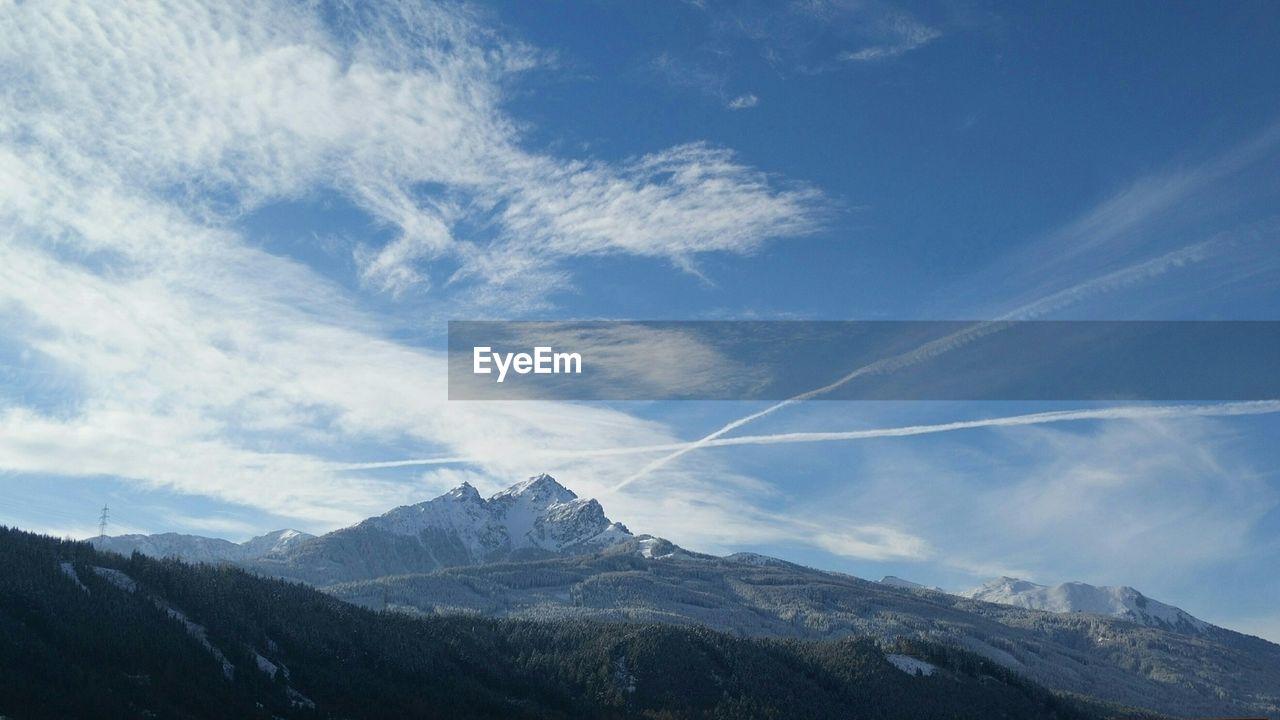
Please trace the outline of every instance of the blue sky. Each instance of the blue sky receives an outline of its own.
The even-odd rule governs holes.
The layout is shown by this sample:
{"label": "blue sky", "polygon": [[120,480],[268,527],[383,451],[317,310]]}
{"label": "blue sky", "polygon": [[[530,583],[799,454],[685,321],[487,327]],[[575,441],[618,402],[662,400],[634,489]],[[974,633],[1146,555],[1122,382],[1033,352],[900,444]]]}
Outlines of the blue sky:
{"label": "blue sky", "polygon": [[[567,454],[695,441],[766,406],[742,403],[447,403],[443,335],[447,319],[986,319],[1013,313],[1044,319],[1280,319],[1280,10],[1272,3],[906,4],[817,2],[312,6],[178,3],[162,9],[27,2],[0,10],[0,465],[0,522],[61,534],[91,536],[102,503],[112,506],[113,532],[175,530],[241,539],[282,525],[323,532],[467,481],[488,492],[546,470],[629,526],[711,553],[750,549],[873,578],[888,573],[956,589],[999,574],[1133,586],[1211,621],[1279,639],[1277,415],[1112,417],[819,443],[726,445],[679,454]],[[730,430],[725,436],[875,429],[1031,414],[1064,407],[1037,403],[825,403],[794,404]],[[451,456],[468,462],[369,469],[364,463]]]}

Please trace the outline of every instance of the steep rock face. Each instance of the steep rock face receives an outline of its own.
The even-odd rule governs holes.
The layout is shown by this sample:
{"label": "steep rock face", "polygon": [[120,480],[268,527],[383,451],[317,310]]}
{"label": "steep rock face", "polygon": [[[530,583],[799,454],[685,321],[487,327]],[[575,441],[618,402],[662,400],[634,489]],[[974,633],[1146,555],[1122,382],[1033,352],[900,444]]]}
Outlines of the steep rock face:
{"label": "steep rock face", "polygon": [[1083,613],[1107,615],[1150,627],[1156,627],[1185,633],[1200,634],[1207,632],[1212,626],[1179,608],[1148,598],[1136,589],[1126,586],[1096,586],[1080,582],[1069,582],[1054,586],[1041,585],[1016,578],[1003,577],[959,594],[972,599],[1058,613]]}
{"label": "steep rock face", "polygon": [[529,559],[592,551],[633,537],[624,526],[610,521],[597,501],[579,498],[547,474],[533,477],[485,499],[467,483],[433,500],[394,509],[389,512],[295,546],[250,565],[261,572],[293,578],[320,585],[392,575],[429,572],[448,567],[465,566],[515,559]]}

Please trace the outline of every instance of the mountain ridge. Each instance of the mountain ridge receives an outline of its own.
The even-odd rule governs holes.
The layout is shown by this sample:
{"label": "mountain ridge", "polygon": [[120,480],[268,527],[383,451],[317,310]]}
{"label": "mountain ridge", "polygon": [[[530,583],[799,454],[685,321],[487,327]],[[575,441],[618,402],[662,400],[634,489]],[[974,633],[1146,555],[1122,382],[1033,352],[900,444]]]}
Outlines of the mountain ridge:
{"label": "mountain ridge", "polygon": [[1058,613],[1087,613],[1107,615],[1124,619],[1141,625],[1164,628],[1180,632],[1205,633],[1216,627],[1179,608],[1150,598],[1134,588],[1127,586],[1097,586],[1077,581],[1066,582],[1055,586],[1043,585],[1013,577],[1001,577],[975,588],[955,594],[972,599]]}
{"label": "mountain ridge", "polygon": [[322,585],[393,575],[430,572],[450,567],[591,552],[635,537],[624,525],[609,520],[598,501],[580,498],[544,472],[485,498],[472,486],[466,483],[431,500],[404,506],[301,543],[282,553],[259,558],[246,566],[263,573]]}
{"label": "mountain ridge", "polygon": [[[689,551],[661,538],[636,534],[605,516],[598,501],[582,499],[547,475],[538,475],[485,498],[467,483],[431,500],[397,508],[347,527],[238,564],[255,573],[305,582],[353,604],[410,615],[487,617],[558,622],[600,621],[700,625],[739,636],[827,640],[866,635],[884,640],[932,639],[972,651],[1053,688],[1164,712],[1214,714],[1267,713],[1280,717],[1280,646],[1207,624],[1143,621],[1145,617],[1048,611],[942,592],[891,576],[877,583],[748,552],[719,557]],[[1181,611],[1134,592],[1113,597],[1156,613],[1151,617],[1176,619]]]}
{"label": "mountain ridge", "polygon": [[1116,715],[1093,702],[1054,693],[972,653],[921,641],[882,645],[869,637],[818,644],[739,638],[705,629],[654,624],[536,623],[471,617],[423,618],[366,611],[301,584],[284,582],[227,567],[98,552],[91,545],[0,528],[0,716],[37,720],[69,718],[227,718],[265,720],[445,718],[614,719],[745,717],[866,718],[884,720],[936,717],[976,720],[998,716],[1051,720],[1099,720]]}
{"label": "mountain ridge", "polygon": [[99,549],[129,555],[136,551],[152,557],[173,557],[192,562],[243,562],[256,559],[269,554],[282,552],[317,536],[292,529],[280,529],[260,535],[240,543],[236,543],[225,539],[177,533],[135,534],[93,538],[86,540]]}
{"label": "mountain ridge", "polygon": [[[280,529],[238,544],[223,539],[168,533],[90,539],[96,547],[126,554],[135,550],[154,557],[173,557],[194,562],[230,562],[248,566],[265,574],[288,577],[319,585],[368,580],[390,575],[432,572],[446,568],[596,551],[637,538],[648,538],[634,547],[649,557],[658,543],[687,552],[665,539],[634,535],[625,525],[609,520],[597,500],[581,498],[547,473],[537,474],[485,498],[467,481],[433,499],[399,507],[320,536]],[[1090,612],[1177,631],[1203,633],[1214,626],[1170,604],[1157,601],[1130,587],[1095,586],[1078,581],[1049,586],[1007,577],[952,594],[973,599],[1059,613]],[[880,583],[913,590],[949,592],[888,575]],[[762,564],[791,564],[783,560],[754,553],[737,553],[728,556]],[[394,557],[390,563],[370,562],[360,555],[381,552]]]}
{"label": "mountain ridge", "polygon": [[1184,633],[1104,615],[1040,611],[964,598],[953,594],[899,587],[779,561],[762,563],[757,555],[718,557],[685,551],[643,553],[639,537],[589,556],[561,557],[448,568],[440,571],[339,584],[321,588],[337,597],[371,609],[423,616],[473,616],[545,621],[656,623],[707,627],[736,636],[820,640],[865,636],[886,640],[922,638],[978,653],[1047,687],[1175,715],[1233,716],[1263,714],[1280,719],[1280,645],[1213,626],[1206,633]]}

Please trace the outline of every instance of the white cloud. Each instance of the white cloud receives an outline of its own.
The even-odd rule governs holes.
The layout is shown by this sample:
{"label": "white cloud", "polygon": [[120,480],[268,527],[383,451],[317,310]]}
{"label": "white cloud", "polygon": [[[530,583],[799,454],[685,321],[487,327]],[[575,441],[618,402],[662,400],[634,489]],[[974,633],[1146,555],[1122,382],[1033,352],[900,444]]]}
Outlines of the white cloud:
{"label": "white cloud", "polygon": [[[506,86],[544,59],[540,52],[489,33],[472,13],[454,6],[391,4],[344,6],[338,24],[323,23],[308,7],[230,3],[80,4],[50,2],[0,5],[0,178],[0,315],[5,338],[28,351],[28,370],[61,378],[70,394],[54,403],[0,408],[0,471],[81,477],[107,476],[244,505],[327,528],[432,494],[464,477],[491,491],[504,481],[547,469],[585,495],[604,495],[613,516],[702,550],[732,549],[736,544],[798,540],[857,557],[923,558],[945,544],[900,529],[917,525],[915,517],[867,517],[818,533],[811,518],[765,513],[776,492],[705,457],[688,457],[656,478],[660,493],[609,494],[612,483],[635,469],[630,458],[606,454],[547,458],[544,467],[528,464],[546,448],[605,450],[629,445],[672,446],[678,442],[667,427],[609,409],[550,403],[446,403],[443,354],[398,342],[346,292],[297,262],[260,250],[230,227],[240,212],[325,191],[338,192],[395,232],[386,243],[366,239],[354,256],[367,285],[400,293],[441,280],[480,302],[530,302],[567,279],[561,260],[621,253],[686,264],[702,252],[751,252],[773,238],[809,232],[823,217],[821,193],[747,167],[729,151],[700,143],[659,150],[621,162],[563,158],[531,150],[503,106]],[[437,470],[408,482],[351,467],[350,448],[385,444],[473,458],[472,471]],[[1079,484],[1092,476],[1084,468],[1070,476]]]}
{"label": "white cloud", "polygon": [[[22,349],[24,364],[16,378],[39,397],[38,376],[59,378],[58,395],[0,409],[0,470],[18,474],[123,478],[137,484],[253,507],[323,529],[434,494],[457,473],[432,473],[412,481],[348,469],[350,449],[391,444],[482,458],[468,477],[486,478],[489,488],[546,469],[589,496],[626,471],[624,458],[564,459],[535,468],[527,460],[543,447],[611,448],[628,442],[674,443],[668,428],[609,409],[549,403],[446,403],[444,354],[390,339],[380,320],[357,309],[359,300],[300,263],[262,250],[232,228],[241,213],[273,203],[336,191],[395,231],[392,240],[361,245],[355,256],[364,282],[397,293],[429,282],[436,261],[448,261],[451,302],[535,301],[565,273],[556,264],[565,257],[619,253],[687,263],[700,252],[749,252],[771,238],[811,231],[821,214],[821,194],[744,166],[727,150],[695,143],[623,161],[569,160],[530,151],[502,107],[507,83],[542,59],[539,52],[493,35],[464,7],[385,4],[341,7],[330,24],[309,6],[176,2],[160,5],[89,5],[53,2],[1,5],[0,176],[0,312],[5,342]],[[690,490],[718,483],[711,512],[728,512],[760,487],[703,465],[681,479]],[[627,498],[611,511],[661,519],[652,529],[676,535],[689,514],[648,512],[643,498]],[[493,232],[470,236],[458,228],[488,224]]]}
{"label": "white cloud", "polygon": [[[1273,248],[1277,231],[1275,217],[1241,225],[1238,214],[1240,200],[1255,191],[1246,176],[1253,168],[1274,162],[1280,143],[1280,124],[1273,124],[1239,144],[1205,158],[1187,158],[1171,167],[1119,185],[1116,190],[1066,223],[1030,240],[990,267],[939,294],[946,302],[932,309],[935,314],[951,315],[957,305],[969,306],[975,315],[1001,315],[1011,304],[1038,308],[1041,314],[1053,313],[1074,300],[1073,278],[1094,276],[1106,282],[1112,268],[1128,265],[1134,271],[1102,292],[1090,292],[1102,300],[1111,291],[1143,283],[1171,270],[1194,266],[1195,275],[1169,273],[1166,286],[1152,288],[1159,299],[1144,306],[1132,301],[1127,306],[1128,316],[1152,319],[1164,314],[1180,320],[1204,311],[1184,304],[1188,297],[1225,297],[1224,288],[1267,282],[1273,286],[1277,265]],[[1105,306],[1080,307],[1072,318],[1114,318],[1115,310],[1108,301]]]}
{"label": "white cloud", "polygon": [[884,60],[896,57],[925,46],[942,36],[941,32],[902,14],[891,14],[880,23],[880,33],[887,38],[886,42],[869,46],[855,51],[846,51],[838,56],[839,60],[850,62],[871,62]]}
{"label": "white cloud", "polygon": [[[1239,402],[1189,405],[1161,405],[1111,406],[1092,409],[1053,411],[938,423],[839,431],[809,431],[723,437],[648,446],[637,445],[591,450],[552,450],[543,452],[542,457],[597,457],[658,454],[702,448],[860,441],[888,438],[901,438],[988,428],[1005,428],[1062,423],[1107,420],[1141,420],[1207,417],[1236,417],[1280,413],[1280,401],[1243,401]],[[356,464],[351,469],[459,464],[478,461],[478,458],[454,457],[439,457]]]}
{"label": "white cloud", "polygon": [[735,97],[726,104],[729,109],[736,110],[748,109],[759,105],[759,98],[753,94],[745,94]]}
{"label": "white cloud", "polygon": [[[516,123],[503,112],[504,85],[543,59],[539,52],[486,31],[470,12],[458,7],[398,4],[340,7],[328,23],[306,6],[177,2],[161,6],[114,5],[107,8],[55,3],[9,5],[0,17],[7,41],[0,57],[6,75],[4,135],[35,150],[36,161],[93,186],[113,180],[154,195],[171,196],[213,218],[324,189],[334,189],[398,231],[386,244],[361,246],[356,255],[364,281],[396,293],[426,282],[432,261],[447,260],[458,268],[452,279],[507,286],[566,257],[620,253],[665,258],[679,264],[704,251],[749,252],[771,238],[808,233],[820,222],[822,199],[814,189],[779,182],[739,163],[726,150],[699,145],[670,148],[621,163],[567,160],[525,150]],[[493,227],[484,237],[457,229],[464,221]],[[444,190],[428,195],[420,189],[428,184]]]}
{"label": "white cloud", "polygon": [[[1154,596],[1174,600],[1200,594],[1203,572],[1252,552],[1250,529],[1280,501],[1264,477],[1232,448],[1231,435],[1214,419],[1165,417],[1103,423],[1087,430],[1070,431],[1042,426],[1000,431],[992,445],[938,443],[907,448],[882,443],[868,447],[858,472],[863,479],[848,502],[878,508],[885,523],[910,520],[930,545],[939,549],[936,562],[969,573],[994,564],[1019,568],[1019,574],[1043,581],[1083,580],[1097,584],[1131,584]],[[834,513],[839,501],[829,499],[826,506]]]}

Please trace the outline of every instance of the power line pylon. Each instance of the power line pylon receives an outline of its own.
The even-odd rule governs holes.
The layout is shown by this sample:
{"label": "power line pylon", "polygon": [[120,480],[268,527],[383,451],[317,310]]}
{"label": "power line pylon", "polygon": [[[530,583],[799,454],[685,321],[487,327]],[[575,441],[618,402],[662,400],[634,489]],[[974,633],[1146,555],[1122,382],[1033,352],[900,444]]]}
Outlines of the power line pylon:
{"label": "power line pylon", "polygon": [[106,531],[109,520],[109,508],[105,503],[101,511],[99,526],[99,539],[105,540],[106,536]]}

